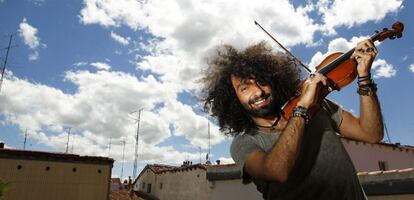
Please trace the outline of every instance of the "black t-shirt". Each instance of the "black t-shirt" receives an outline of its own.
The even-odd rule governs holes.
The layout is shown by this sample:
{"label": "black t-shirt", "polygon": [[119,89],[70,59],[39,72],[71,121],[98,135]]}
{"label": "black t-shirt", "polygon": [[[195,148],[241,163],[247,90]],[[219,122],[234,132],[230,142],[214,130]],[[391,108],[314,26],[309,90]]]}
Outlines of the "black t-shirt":
{"label": "black t-shirt", "polygon": [[243,175],[243,182],[248,183],[252,181],[256,184],[257,188],[263,195],[264,199],[274,200],[278,199],[289,200],[303,199],[318,200],[330,200],[334,199],[355,200],[363,200],[367,199],[357,178],[356,171],[350,158],[342,144],[336,131],[341,123],[343,110],[336,104],[326,100],[324,107],[317,113],[306,128],[302,142],[299,156],[291,173],[287,181],[284,183],[265,181],[251,177],[243,170],[244,163],[248,154],[257,151],[261,151],[266,152],[270,151],[280,136],[279,132],[271,133],[263,133],[258,131],[252,134],[245,133],[234,138],[231,147],[231,154],[233,159],[240,168]]}

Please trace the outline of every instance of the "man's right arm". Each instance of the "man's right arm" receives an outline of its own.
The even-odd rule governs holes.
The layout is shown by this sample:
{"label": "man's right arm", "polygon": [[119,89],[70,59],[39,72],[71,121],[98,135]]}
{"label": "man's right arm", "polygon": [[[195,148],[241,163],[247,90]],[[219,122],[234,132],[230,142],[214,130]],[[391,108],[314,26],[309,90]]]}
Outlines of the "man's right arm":
{"label": "man's right arm", "polygon": [[297,158],[300,151],[300,147],[304,131],[305,123],[305,119],[298,117],[291,117],[286,127],[278,140],[270,151],[266,153],[261,151],[256,151],[249,154],[246,159],[245,163],[244,168],[248,174],[254,177],[261,179],[272,181],[285,182],[288,178]]}

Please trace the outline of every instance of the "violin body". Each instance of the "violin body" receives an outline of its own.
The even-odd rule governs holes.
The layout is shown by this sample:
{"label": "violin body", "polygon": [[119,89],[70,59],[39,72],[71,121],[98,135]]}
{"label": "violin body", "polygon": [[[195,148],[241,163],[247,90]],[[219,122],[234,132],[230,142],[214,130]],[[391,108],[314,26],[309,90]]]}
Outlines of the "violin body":
{"label": "violin body", "polygon": [[[349,59],[348,59],[328,73],[324,74],[328,79],[330,81],[331,85],[332,88],[339,91],[342,88],[346,86],[355,80],[357,76],[357,65],[356,61]],[[316,71],[319,72],[326,66],[333,61],[343,54],[344,53],[339,52],[331,54],[327,57],[316,67]]]}

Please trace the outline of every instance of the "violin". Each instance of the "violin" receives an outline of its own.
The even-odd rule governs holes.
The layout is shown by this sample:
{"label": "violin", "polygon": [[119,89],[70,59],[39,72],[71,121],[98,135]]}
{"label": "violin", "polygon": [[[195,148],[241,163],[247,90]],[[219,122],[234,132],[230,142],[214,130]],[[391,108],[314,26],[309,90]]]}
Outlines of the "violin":
{"label": "violin", "polygon": [[[327,77],[329,82],[332,89],[338,91],[348,85],[356,79],[357,75],[357,62],[353,59],[350,58],[356,49],[354,48],[345,53],[338,52],[330,55],[325,58],[316,68],[316,72],[317,72]],[[392,30],[385,28],[380,32],[378,31],[373,35],[369,38],[373,41],[371,42],[379,41],[381,42],[388,38],[392,40],[396,38],[402,37],[402,32],[405,26],[400,22],[395,22],[392,26]],[[300,94],[299,90],[296,95],[289,100],[282,108],[282,115],[287,119],[291,116],[293,108],[298,104]],[[310,115],[314,114],[311,110]],[[326,95],[330,93],[329,90]]]}

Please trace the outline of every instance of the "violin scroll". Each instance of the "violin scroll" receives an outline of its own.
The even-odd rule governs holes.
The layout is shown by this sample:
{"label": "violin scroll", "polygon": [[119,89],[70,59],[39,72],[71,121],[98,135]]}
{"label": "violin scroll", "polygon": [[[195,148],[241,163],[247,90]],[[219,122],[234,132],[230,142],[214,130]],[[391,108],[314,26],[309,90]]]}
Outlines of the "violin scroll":
{"label": "violin scroll", "polygon": [[404,29],[404,27],[403,23],[399,22],[395,22],[392,26],[392,30],[387,29],[389,28],[385,28],[380,32],[378,31],[377,30],[375,35],[371,37],[371,40],[374,41],[380,41],[380,42],[388,38],[392,40],[396,38],[400,38],[402,37],[402,33]]}

